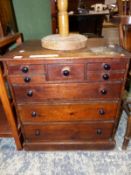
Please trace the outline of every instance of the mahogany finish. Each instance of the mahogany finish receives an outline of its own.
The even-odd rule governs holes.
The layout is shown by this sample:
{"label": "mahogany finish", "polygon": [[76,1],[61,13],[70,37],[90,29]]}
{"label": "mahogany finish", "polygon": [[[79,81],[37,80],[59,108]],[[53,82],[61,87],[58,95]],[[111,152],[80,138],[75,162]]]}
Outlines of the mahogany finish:
{"label": "mahogany finish", "polygon": [[110,62],[108,61],[109,62],[105,61],[104,63],[99,62],[95,63],[89,63],[87,66],[88,71],[94,71],[109,70],[107,71],[112,70],[116,70],[114,71],[119,70],[125,70],[126,66],[126,62],[124,60],[122,65],[119,61],[120,60],[116,61],[118,60],[114,60]]}
{"label": "mahogany finish", "polygon": [[[13,51],[5,55],[1,60],[5,62],[7,69],[7,75],[13,98],[15,102],[18,116],[21,124],[21,130],[23,137],[23,146],[25,150],[63,150],[106,149],[110,149],[114,148],[115,144],[114,136],[118,125],[122,95],[125,83],[129,60],[127,53],[120,48],[114,46],[113,48],[106,48],[105,52],[100,52],[97,54],[88,48],[83,49],[76,51],[67,52],[46,50],[40,46],[40,42],[33,41],[25,43]],[[99,44],[95,41],[94,42],[94,46]],[[19,52],[24,49],[24,52]],[[21,56],[20,58],[16,56]]]}
{"label": "mahogany finish", "polygon": [[74,122],[70,123],[58,123],[38,125],[24,125],[23,130],[25,138],[26,141],[29,142],[52,141],[78,141],[101,140],[106,139],[104,140],[111,138],[113,126],[113,123],[110,122],[106,123],[100,122],[102,123],[85,123],[87,122],[81,123],[77,123]]}
{"label": "mahogany finish", "polygon": [[118,72],[120,71],[116,72],[118,71],[114,72],[116,71],[112,72],[99,72],[99,71],[97,72],[93,72],[87,71],[87,80],[90,81],[112,81],[123,80],[124,78],[124,72]]}
{"label": "mahogany finish", "polygon": [[[87,103],[85,103],[63,104],[40,104],[34,105],[33,109],[32,110],[32,106],[28,104],[24,105],[18,105],[18,109],[20,116],[21,121],[25,123],[28,122],[48,122],[65,121],[63,122],[72,121],[93,121],[112,120],[112,122],[115,118],[117,113],[117,109],[118,103],[114,102],[102,103],[100,104],[95,102],[89,103],[85,102]],[[110,110],[111,108],[112,110],[112,111]]]}
{"label": "mahogany finish", "polygon": [[22,76],[30,74],[32,75],[33,74],[37,75],[36,74],[36,69],[37,71],[38,76],[40,74],[44,75],[43,74],[45,73],[45,69],[44,65],[34,65],[36,64],[29,65],[25,64],[22,64],[18,65],[11,65],[8,70],[9,72],[9,74],[17,76],[15,75],[24,75]]}
{"label": "mahogany finish", "polygon": [[[79,83],[81,84],[75,83],[71,84],[67,83],[65,84],[43,84],[28,86],[29,85],[22,86],[24,85],[12,85],[16,100],[18,103],[27,102],[42,102],[45,100],[93,100],[98,99],[96,100],[113,99],[111,98],[116,99],[118,100],[120,98],[122,87],[122,83],[101,83],[103,84],[97,83]],[[114,87],[113,89],[111,88]]]}

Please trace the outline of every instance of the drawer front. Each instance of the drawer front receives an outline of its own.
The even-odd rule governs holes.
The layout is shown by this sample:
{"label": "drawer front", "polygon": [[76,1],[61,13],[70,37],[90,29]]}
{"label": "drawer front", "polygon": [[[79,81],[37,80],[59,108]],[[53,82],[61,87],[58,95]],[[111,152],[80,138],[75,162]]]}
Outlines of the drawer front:
{"label": "drawer front", "polygon": [[45,68],[45,66],[43,65],[38,65],[32,64],[30,65],[26,64],[28,65],[24,64],[20,64],[22,65],[14,65],[8,66],[8,71],[9,75],[21,75],[28,76],[32,74],[36,74],[34,75],[39,74],[44,74],[46,73]]}
{"label": "drawer front", "polygon": [[51,81],[67,81],[84,80],[84,64],[49,64],[48,67],[48,80]]}
{"label": "drawer front", "polygon": [[87,70],[90,71],[97,71],[101,70],[100,71],[104,70],[108,70],[106,71],[111,70],[125,70],[126,68],[126,66],[127,62],[119,62],[115,61],[117,62],[113,61],[115,62],[111,61],[113,62],[107,62],[103,63],[103,62],[92,63],[88,63],[87,66]]}
{"label": "drawer front", "polygon": [[119,99],[119,98],[121,94],[122,84],[120,83],[107,83],[109,84],[91,83],[70,84],[66,83],[68,84],[51,84],[28,86],[20,86],[14,85],[13,88],[15,95],[16,100],[18,103],[25,102],[38,102],[46,100],[74,100],[101,99]]}
{"label": "drawer front", "polygon": [[20,75],[13,76],[15,75],[8,76],[9,81],[11,82],[9,83],[16,84],[22,84],[26,85],[33,84],[41,84],[46,82],[46,77],[44,74],[40,76],[39,74],[38,76],[36,75],[32,76],[34,75],[21,75],[19,76]]}
{"label": "drawer front", "polygon": [[39,142],[40,141],[80,141],[84,140],[83,141],[96,139],[97,140],[107,139],[111,138],[113,130],[113,123],[80,123],[82,124],[76,123],[71,123],[61,124],[53,123],[55,124],[36,125],[24,125],[23,128],[24,135],[26,140],[31,141]]}
{"label": "drawer front", "polygon": [[19,105],[18,108],[19,114],[22,122],[46,122],[65,121],[90,121],[90,120],[94,121],[99,120],[97,121],[108,120],[114,120],[116,116],[118,104],[116,103],[98,103],[100,104],[93,102],[95,103],[83,104],[58,104],[46,105],[48,104],[43,105],[37,104],[33,105],[29,104],[25,105]]}
{"label": "drawer front", "polygon": [[86,77],[87,75],[87,81],[106,81],[104,82],[113,81],[122,81],[124,78],[125,73],[122,71],[123,72],[119,72],[113,71],[115,72],[111,71],[105,71],[107,72],[103,71],[104,72],[100,71],[87,71]]}
{"label": "drawer front", "polygon": [[[123,81],[124,77],[124,73],[122,72],[117,72],[119,73],[113,72],[101,72],[93,71],[89,71],[86,76],[88,77],[84,80],[87,81],[106,81],[104,82],[113,81]],[[8,76],[9,81],[13,84],[38,84],[47,83],[49,82],[48,80],[50,79],[47,79],[46,75],[42,74],[44,75],[31,75],[27,74],[29,75],[14,75]],[[71,79],[67,77],[60,80],[63,81],[83,81],[83,79],[79,77],[75,77],[74,80],[72,77]],[[57,79],[51,79],[57,81],[59,80]]]}

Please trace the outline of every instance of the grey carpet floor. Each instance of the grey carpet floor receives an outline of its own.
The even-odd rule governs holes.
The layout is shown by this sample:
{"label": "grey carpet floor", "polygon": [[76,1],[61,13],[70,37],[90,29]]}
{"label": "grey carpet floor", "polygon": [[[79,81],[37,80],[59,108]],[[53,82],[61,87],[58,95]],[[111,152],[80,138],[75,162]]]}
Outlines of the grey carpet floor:
{"label": "grey carpet floor", "polygon": [[109,151],[76,151],[60,152],[62,151],[56,152],[36,152],[16,151],[13,139],[0,139],[0,175],[131,175],[131,144],[130,142],[128,148],[125,152],[121,148],[125,131],[126,125],[126,120],[127,116],[123,112],[120,122],[116,136],[116,149]]}

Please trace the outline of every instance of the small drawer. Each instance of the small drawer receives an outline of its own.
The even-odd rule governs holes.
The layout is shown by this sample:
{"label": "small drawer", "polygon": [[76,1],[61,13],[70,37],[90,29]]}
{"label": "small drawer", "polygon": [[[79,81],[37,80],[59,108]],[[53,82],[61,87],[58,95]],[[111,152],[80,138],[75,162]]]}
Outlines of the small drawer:
{"label": "small drawer", "polygon": [[111,120],[115,120],[116,115],[118,106],[118,103],[113,102],[111,103],[102,103],[91,102],[93,103],[83,104],[53,104],[49,105],[47,104],[43,105],[37,104],[33,105],[29,104],[25,105],[18,105],[18,109],[20,116],[22,122],[51,122],[70,121],[94,121]]}
{"label": "small drawer", "polygon": [[48,81],[80,81],[84,80],[84,64],[52,64],[48,65]]}
{"label": "small drawer", "polygon": [[15,84],[25,84],[23,85],[31,84],[35,84],[33,83],[37,84],[37,83],[41,84],[46,82],[46,75],[42,74],[44,75],[33,75],[35,76],[31,75],[19,75],[13,76],[15,75],[8,76],[8,78],[10,82],[10,83]]}
{"label": "small drawer", "polygon": [[51,100],[74,100],[72,101],[79,100],[87,100],[100,99],[98,100],[107,99],[113,99],[117,100],[120,98],[122,87],[122,83],[80,83],[79,85],[76,83],[68,83],[64,84],[48,84],[34,85],[26,86],[18,85],[20,86],[14,85],[13,84],[13,88],[15,95],[15,96],[17,103],[26,102],[39,102]]}
{"label": "small drawer", "polygon": [[105,71],[114,70],[125,70],[126,68],[127,62],[119,62],[115,61],[117,62],[113,61],[115,62],[111,61],[113,62],[108,62],[102,63],[104,62],[91,63],[87,64],[87,71],[98,71],[107,70]]}
{"label": "small drawer", "polygon": [[97,140],[108,139],[112,137],[112,135],[114,124],[112,123],[104,123],[100,122],[102,123],[71,123],[61,124],[63,123],[46,124],[40,125],[42,124],[36,125],[23,125],[23,130],[26,141],[28,140],[29,142],[32,141],[38,142],[41,141],[83,141],[92,140],[96,139]]}
{"label": "small drawer", "polygon": [[27,65],[29,64],[23,64],[19,65],[14,65],[8,66],[8,74],[11,75],[25,75],[28,76],[26,75],[36,74],[34,75],[39,74],[44,74],[46,73],[45,68],[45,66],[43,65],[39,65],[31,64]]}
{"label": "small drawer", "polygon": [[125,73],[124,75],[124,72],[119,72],[113,71],[115,72],[111,71],[107,72],[101,71],[102,72],[98,71],[87,71],[87,81],[123,81]]}

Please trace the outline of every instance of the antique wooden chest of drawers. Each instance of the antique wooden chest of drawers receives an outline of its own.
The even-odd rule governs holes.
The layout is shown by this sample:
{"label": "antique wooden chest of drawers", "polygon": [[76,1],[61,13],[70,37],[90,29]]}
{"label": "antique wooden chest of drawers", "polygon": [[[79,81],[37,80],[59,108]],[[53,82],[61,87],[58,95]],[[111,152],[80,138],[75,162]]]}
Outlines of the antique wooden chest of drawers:
{"label": "antique wooden chest of drawers", "polygon": [[114,136],[119,122],[121,101],[129,62],[128,56],[120,48],[113,46],[106,46],[94,48],[86,48],[81,50],[68,52],[60,51],[52,51],[41,48],[40,42],[27,42],[3,57],[7,72],[7,75],[13,98],[15,102],[18,117],[20,121],[23,138],[23,147],[27,150],[66,150],[101,149],[110,149],[114,148],[115,144]]}

